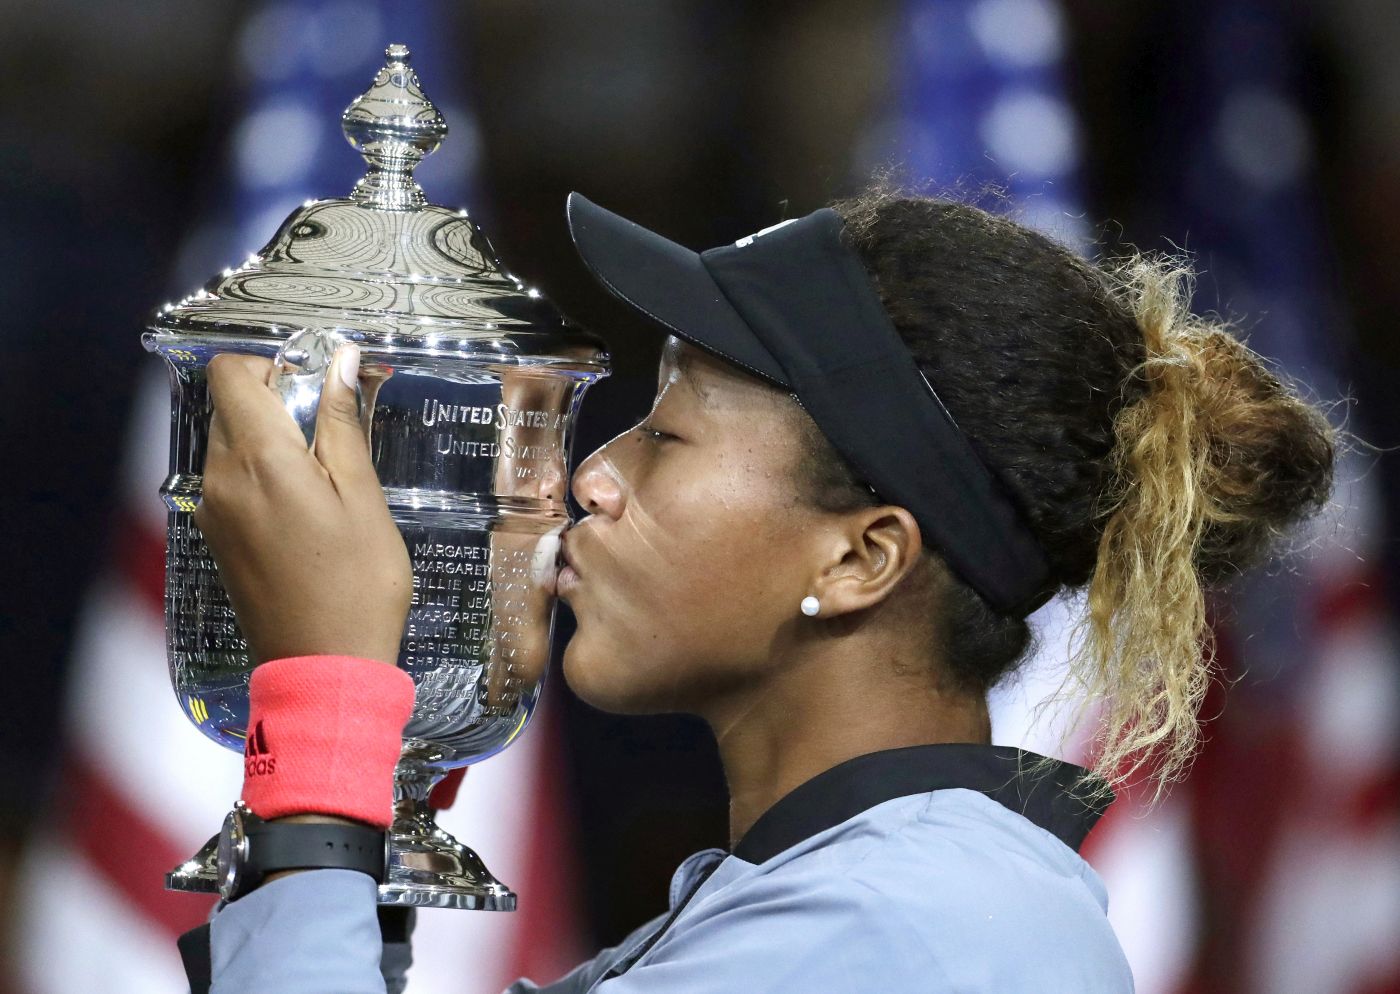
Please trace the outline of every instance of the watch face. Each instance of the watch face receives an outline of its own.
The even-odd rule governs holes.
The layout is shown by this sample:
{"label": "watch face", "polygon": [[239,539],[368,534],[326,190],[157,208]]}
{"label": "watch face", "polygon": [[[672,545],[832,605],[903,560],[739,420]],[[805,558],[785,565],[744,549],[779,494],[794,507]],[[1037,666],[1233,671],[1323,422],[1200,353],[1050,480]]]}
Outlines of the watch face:
{"label": "watch face", "polygon": [[247,841],[243,822],[241,806],[236,806],[226,817],[217,845],[217,862],[219,893],[224,900],[231,900],[237,895],[239,880],[247,854]]}

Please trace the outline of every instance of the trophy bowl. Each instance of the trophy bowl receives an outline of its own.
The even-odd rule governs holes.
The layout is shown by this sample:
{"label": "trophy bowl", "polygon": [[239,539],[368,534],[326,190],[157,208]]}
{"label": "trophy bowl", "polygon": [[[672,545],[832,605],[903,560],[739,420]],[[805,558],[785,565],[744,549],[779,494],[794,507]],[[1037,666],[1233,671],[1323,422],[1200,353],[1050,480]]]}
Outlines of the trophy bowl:
{"label": "trophy bowl", "polygon": [[[393,45],[372,86],[342,114],[342,129],[370,166],[349,197],[308,202],[288,216],[263,250],[157,314],[141,340],[168,362],[172,394],[170,473],[160,490],[168,508],[165,608],[169,671],[180,706],[201,732],[231,750],[245,751],[252,658],[195,520],[211,414],[205,369],[214,355],[230,351],[274,358],[274,386],[310,443],[329,358],[341,341],[359,344],[361,417],[384,494],[411,556],[414,591],[397,662],[416,682],[416,698],[395,776],[395,805],[380,903],[491,910],[513,910],[516,895],[492,877],[476,854],[436,826],[427,802],[430,789],[448,770],[486,759],[520,736],[536,706],[549,660],[555,603],[551,587],[560,535],[568,523],[568,462],[575,418],[586,388],[609,371],[602,342],[566,324],[552,305],[502,268],[485,236],[464,212],[429,204],[412,171],[446,136],[446,122],[424,94],[404,46]],[[214,841],[166,876],[167,888],[216,892]]]}

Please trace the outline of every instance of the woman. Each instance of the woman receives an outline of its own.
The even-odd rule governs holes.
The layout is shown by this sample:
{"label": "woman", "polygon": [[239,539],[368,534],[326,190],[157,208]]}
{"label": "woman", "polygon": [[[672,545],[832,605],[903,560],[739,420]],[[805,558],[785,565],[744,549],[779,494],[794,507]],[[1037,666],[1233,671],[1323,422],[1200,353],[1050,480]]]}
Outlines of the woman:
{"label": "woman", "polygon": [[[611,712],[696,712],[714,729],[730,790],[730,848],[697,852],[676,871],[670,911],[545,989],[522,979],[511,991],[1131,991],[1133,980],[1106,918],[1104,885],[1075,851],[1111,797],[1110,785],[1147,768],[1163,785],[1185,768],[1197,738],[1196,713],[1209,676],[1202,592],[1263,558],[1279,534],[1327,502],[1334,454],[1333,429],[1226,330],[1188,313],[1185,271],[1141,258],[1104,271],[1020,225],[963,204],[878,191],[698,255],[573,196],[570,229],[586,264],[607,287],[669,331],[651,414],[579,464],[571,488],[586,515],[567,535],[556,589],[578,619],[562,668],[579,697]],[[385,507],[353,408],[354,352],[343,348],[325,397],[313,454],[267,388],[262,360],[222,356],[209,367],[216,411],[199,520],[257,657],[252,703],[277,771],[249,771],[243,799],[270,823],[388,824],[391,771],[412,696],[411,680],[393,667],[410,591],[409,560]],[[270,874],[212,919],[214,991],[383,991],[372,877],[351,868]],[[1025,616],[1058,590],[1087,588],[1087,612],[1070,675],[1079,692],[1103,703],[1095,772],[990,743],[986,693],[1024,658],[1031,635]]]}

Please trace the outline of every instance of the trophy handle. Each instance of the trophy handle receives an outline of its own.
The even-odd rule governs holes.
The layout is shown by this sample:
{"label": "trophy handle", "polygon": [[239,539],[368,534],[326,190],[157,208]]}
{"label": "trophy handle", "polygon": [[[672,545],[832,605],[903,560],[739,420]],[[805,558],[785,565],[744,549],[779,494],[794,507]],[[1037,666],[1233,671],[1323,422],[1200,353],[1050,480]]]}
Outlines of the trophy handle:
{"label": "trophy handle", "polygon": [[[334,334],[320,330],[306,329],[293,334],[285,341],[275,357],[273,367],[269,374],[269,384],[280,397],[286,409],[300,429],[309,447],[314,446],[317,419],[322,391],[333,364],[333,359],[339,340]],[[358,380],[355,389],[358,414],[363,418],[364,399]]]}

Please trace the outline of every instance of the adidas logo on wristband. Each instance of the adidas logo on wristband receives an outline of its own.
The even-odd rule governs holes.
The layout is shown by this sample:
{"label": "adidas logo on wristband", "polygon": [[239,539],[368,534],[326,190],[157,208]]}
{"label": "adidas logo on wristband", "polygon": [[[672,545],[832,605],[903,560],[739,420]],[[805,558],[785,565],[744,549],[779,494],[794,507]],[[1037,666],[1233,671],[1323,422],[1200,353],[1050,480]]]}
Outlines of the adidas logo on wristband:
{"label": "adidas logo on wristband", "polygon": [[271,774],[275,772],[276,760],[268,748],[264,730],[264,724],[260,719],[247,737],[244,753],[245,759],[245,777],[251,777]]}

